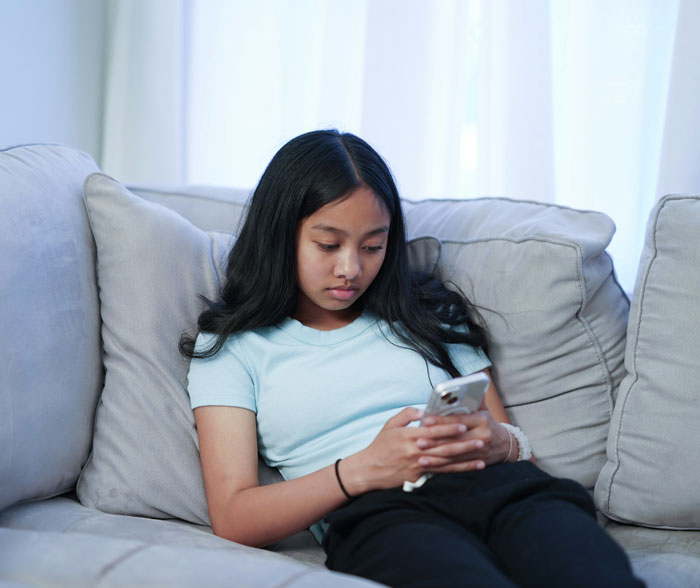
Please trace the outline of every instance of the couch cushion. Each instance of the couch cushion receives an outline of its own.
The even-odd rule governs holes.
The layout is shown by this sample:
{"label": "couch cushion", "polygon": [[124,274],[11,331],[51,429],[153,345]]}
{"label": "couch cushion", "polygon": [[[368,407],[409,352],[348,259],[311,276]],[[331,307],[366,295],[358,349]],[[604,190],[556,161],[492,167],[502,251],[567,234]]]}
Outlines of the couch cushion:
{"label": "couch cushion", "polygon": [[239,223],[243,220],[247,202],[250,195],[249,190],[219,186],[165,186],[127,185],[128,189],[133,193],[145,199],[165,206],[176,212],[201,229],[209,231],[238,233]]}
{"label": "couch cushion", "polygon": [[204,306],[197,296],[217,297],[222,268],[232,235],[205,233],[171,210],[133,195],[118,182],[103,174],[94,174],[85,181],[84,198],[97,248],[97,279],[100,291],[105,373],[105,385],[96,414],[92,454],[80,477],[77,488],[78,497],[83,504],[108,512],[166,518],[175,517],[201,524],[208,524],[194,422],[185,386],[189,363],[178,354],[177,342],[181,334],[192,327]]}
{"label": "couch cushion", "polygon": [[595,498],[599,508],[612,519],[655,527],[685,529],[700,529],[700,430],[700,297],[700,196],[667,196],[658,202],[649,219],[642,256],[633,294],[625,361],[628,374],[622,383],[614,412],[607,449],[608,458],[596,485]]}
{"label": "couch cushion", "polygon": [[34,145],[0,151],[0,198],[2,205],[0,216],[0,367],[0,511],[17,502],[39,499],[62,493],[73,487],[90,450],[93,414],[102,379],[98,300],[94,277],[94,248],[81,198],[82,181],[98,168],[89,155],[70,148],[51,145]]}
{"label": "couch cushion", "polygon": [[244,586],[255,588],[275,586],[292,588],[361,587],[369,588],[381,585],[360,578],[332,572],[324,568],[308,566],[283,556],[262,550],[229,544],[221,547],[185,547],[79,533],[41,532],[0,528],[0,581],[37,586],[68,586],[72,588],[93,587],[161,586],[187,588]]}
{"label": "couch cushion", "polygon": [[[169,520],[158,520],[153,518],[105,513],[82,505],[71,498],[62,496],[31,503],[19,504],[0,512],[0,528],[71,533],[84,533],[101,536],[142,541],[151,544],[190,547],[226,547],[232,550],[248,548],[213,535],[210,527],[198,525],[175,519]],[[325,558],[323,550],[310,532],[302,532],[266,548],[312,565],[323,565]]]}
{"label": "couch cushion", "polygon": [[490,354],[494,379],[511,419],[528,434],[540,466],[554,474],[575,479],[591,489],[605,459],[605,446],[614,395],[623,374],[623,360],[628,300],[616,281],[610,257],[604,252],[615,230],[612,221],[603,214],[538,203],[497,198],[486,198],[463,201],[427,201],[405,205],[410,234],[432,234],[442,241],[441,264],[445,277],[452,280],[479,306],[492,338]]}
{"label": "couch cushion", "polygon": [[695,531],[656,529],[618,523],[608,520],[605,529],[628,553],[634,571],[639,578],[646,582],[648,588],[700,588],[700,535]]}

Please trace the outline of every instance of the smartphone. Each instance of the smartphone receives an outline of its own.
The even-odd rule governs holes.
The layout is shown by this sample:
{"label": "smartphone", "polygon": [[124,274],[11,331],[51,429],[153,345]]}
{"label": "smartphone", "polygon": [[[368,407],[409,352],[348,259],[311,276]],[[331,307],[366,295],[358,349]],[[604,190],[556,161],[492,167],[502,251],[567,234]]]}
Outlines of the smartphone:
{"label": "smartphone", "polygon": [[[484,372],[478,372],[470,375],[451,379],[437,384],[432,391],[421,422],[429,415],[443,415],[459,413],[468,414],[477,411],[481,405],[490,381],[489,377]],[[402,488],[406,492],[411,492],[415,489],[420,487],[431,477],[431,473],[425,473],[415,482],[405,481]]]}
{"label": "smartphone", "polygon": [[486,391],[490,382],[489,377],[483,372],[478,372],[470,375],[451,379],[437,384],[432,391],[424,413],[423,419],[430,415],[444,415],[457,413],[468,414],[477,411],[481,405]]}

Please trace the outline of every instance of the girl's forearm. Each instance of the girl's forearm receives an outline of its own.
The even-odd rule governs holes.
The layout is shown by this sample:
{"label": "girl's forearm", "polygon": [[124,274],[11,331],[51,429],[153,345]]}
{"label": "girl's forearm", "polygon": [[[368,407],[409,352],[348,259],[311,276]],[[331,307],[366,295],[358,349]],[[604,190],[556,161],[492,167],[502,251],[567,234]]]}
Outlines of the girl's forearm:
{"label": "girl's forearm", "polygon": [[238,491],[229,497],[224,504],[217,505],[216,512],[210,504],[211,523],[215,534],[241,544],[258,547],[266,546],[281,540],[307,528],[347,502],[335,476],[334,466],[331,465],[311,474],[296,479],[263,486],[258,486]]}

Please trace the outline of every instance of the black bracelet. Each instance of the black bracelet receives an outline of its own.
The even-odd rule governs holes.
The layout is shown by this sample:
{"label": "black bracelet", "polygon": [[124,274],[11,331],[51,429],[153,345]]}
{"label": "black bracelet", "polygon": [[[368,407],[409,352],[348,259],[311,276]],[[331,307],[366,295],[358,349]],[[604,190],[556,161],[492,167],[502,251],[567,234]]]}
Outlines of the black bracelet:
{"label": "black bracelet", "polygon": [[340,458],[335,461],[335,474],[339,485],[341,489],[344,494],[349,500],[354,500],[352,499],[356,498],[349,494],[349,493],[344,486],[340,477],[339,472],[339,464],[341,460]]}

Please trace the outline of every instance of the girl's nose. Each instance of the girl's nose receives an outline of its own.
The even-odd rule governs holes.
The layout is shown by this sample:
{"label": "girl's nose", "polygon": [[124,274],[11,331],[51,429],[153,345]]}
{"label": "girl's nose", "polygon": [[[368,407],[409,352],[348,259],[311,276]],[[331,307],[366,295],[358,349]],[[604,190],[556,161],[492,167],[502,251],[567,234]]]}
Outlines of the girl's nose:
{"label": "girl's nose", "polygon": [[335,267],[335,276],[339,278],[344,278],[348,280],[356,279],[361,273],[361,269],[359,257],[355,251],[342,254],[339,257]]}

